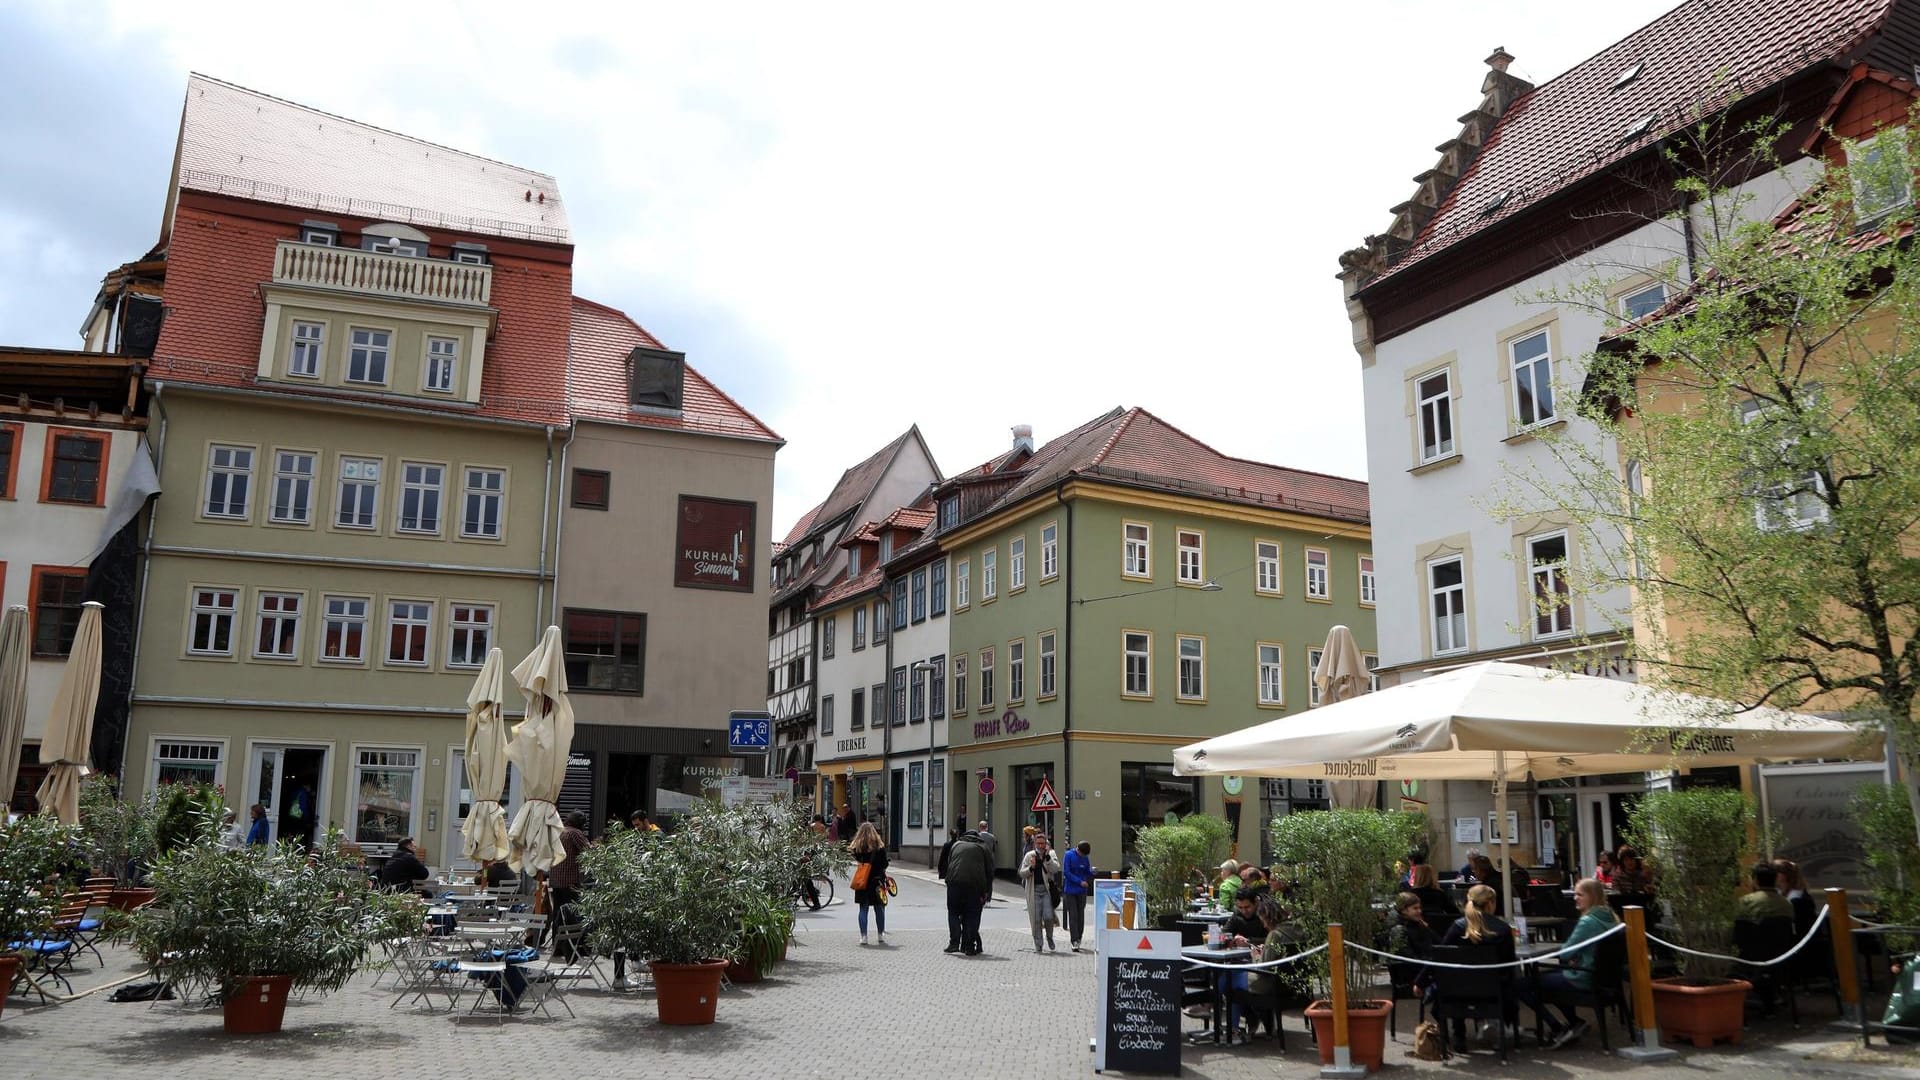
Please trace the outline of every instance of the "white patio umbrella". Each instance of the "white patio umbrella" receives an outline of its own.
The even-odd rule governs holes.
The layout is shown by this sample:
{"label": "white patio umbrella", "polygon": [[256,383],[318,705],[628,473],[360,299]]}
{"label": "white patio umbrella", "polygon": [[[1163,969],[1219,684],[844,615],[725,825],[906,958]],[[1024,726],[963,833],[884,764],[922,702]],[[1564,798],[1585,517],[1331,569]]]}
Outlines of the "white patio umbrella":
{"label": "white patio umbrella", "polygon": [[36,794],[43,813],[55,813],[64,824],[73,825],[79,822],[78,802],[81,779],[87,773],[94,712],[100,686],[102,604],[90,601],[82,605],[82,614],[48,719],[42,745],[55,753],[48,774]]}
{"label": "white patio umbrella", "polygon": [[[1436,779],[1511,780],[1675,768],[1698,768],[1812,759],[1882,756],[1883,738],[1844,723],[1764,708],[1741,711],[1730,703],[1607,679],[1489,661],[1316,709],[1303,716],[1285,717],[1174,750],[1177,775],[1232,774],[1336,780]],[[1504,784],[1500,785],[1497,819],[1505,833]]]}
{"label": "white patio umbrella", "polygon": [[516,726],[505,753],[510,761],[521,769],[524,800],[508,832],[508,865],[519,873],[546,872],[566,856],[560,839],[563,826],[555,804],[564,783],[573,731],[572,709],[568,701],[563,651],[559,628],[549,625],[537,647],[512,672],[526,700],[526,718]]}
{"label": "white patio umbrella", "polygon": [[[1310,676],[1316,682],[1322,705],[1348,700],[1368,692],[1370,685],[1370,674],[1349,628],[1343,625],[1336,625],[1329,631],[1318,667]],[[1341,780],[1328,783],[1332,805],[1343,807],[1376,807],[1379,787],[1377,781]]]}
{"label": "white patio umbrella", "polygon": [[464,857],[485,865],[506,858],[509,849],[507,824],[503,801],[508,769],[506,729],[502,714],[503,704],[504,662],[501,649],[493,647],[467,697],[464,765],[472,800],[462,831]]}
{"label": "white patio umbrella", "polygon": [[14,604],[0,616],[0,815],[2,817],[14,790],[26,719],[27,704],[28,640],[28,608]]}

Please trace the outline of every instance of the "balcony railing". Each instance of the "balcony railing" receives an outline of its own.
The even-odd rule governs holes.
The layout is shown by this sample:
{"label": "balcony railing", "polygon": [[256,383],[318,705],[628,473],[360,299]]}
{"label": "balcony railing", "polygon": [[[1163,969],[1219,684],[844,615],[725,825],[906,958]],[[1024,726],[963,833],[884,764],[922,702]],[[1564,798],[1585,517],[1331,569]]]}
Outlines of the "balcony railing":
{"label": "balcony railing", "polygon": [[477,305],[490,303],[491,266],[383,253],[282,240],[277,246],[273,279],[275,283],[319,287],[414,300]]}

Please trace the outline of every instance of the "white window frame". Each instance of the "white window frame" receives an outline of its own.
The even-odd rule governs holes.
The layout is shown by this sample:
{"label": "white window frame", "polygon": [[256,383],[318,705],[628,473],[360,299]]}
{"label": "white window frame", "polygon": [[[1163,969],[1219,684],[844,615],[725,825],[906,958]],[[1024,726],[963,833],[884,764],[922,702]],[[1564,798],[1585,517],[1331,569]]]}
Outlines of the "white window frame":
{"label": "white window frame", "polygon": [[[1282,559],[1284,546],[1277,541],[1255,539],[1255,590],[1258,595],[1275,596],[1283,595]],[[1270,553],[1263,549],[1270,549]]]}
{"label": "white window frame", "polygon": [[[344,594],[322,594],[320,607],[322,631],[316,643],[316,663],[332,665],[361,666],[365,664],[373,629],[371,619],[372,597],[366,595]],[[345,628],[356,623],[359,627],[359,651],[357,655],[332,657],[326,655],[327,643],[334,625],[342,626],[341,640],[343,647],[349,639]],[[350,608],[343,608],[336,614],[335,603],[359,605],[358,616],[354,615]]]}
{"label": "white window frame", "polygon": [[1362,553],[1357,556],[1357,562],[1359,586],[1359,605],[1365,608],[1376,608],[1378,601],[1377,578],[1377,567],[1374,556],[1370,553]]}
{"label": "white window frame", "polygon": [[[1151,631],[1136,629],[1123,629],[1121,633],[1122,639],[1122,673],[1121,696],[1126,699],[1141,700],[1151,699],[1153,695],[1153,635]],[[1137,660],[1141,676],[1140,689],[1134,689],[1134,667]],[[1134,648],[1134,638],[1140,639],[1140,648]]]}
{"label": "white window frame", "polygon": [[[278,590],[255,590],[255,620],[251,642],[251,657],[258,660],[297,661],[300,654],[304,593]],[[277,651],[263,651],[261,647],[262,638],[268,631],[269,623],[273,628],[274,641],[279,642],[285,634],[285,648]]]}
{"label": "white window frame", "polygon": [[1123,521],[1123,556],[1121,574],[1123,578],[1138,580],[1151,580],[1151,524],[1133,521]]}
{"label": "white window frame", "polygon": [[[355,326],[350,328],[344,382],[372,386],[388,386],[391,373],[394,330],[384,328]],[[355,377],[356,363],[361,364],[363,377]],[[372,378],[377,364],[379,378]],[[375,344],[375,338],[383,339],[383,343]]]}
{"label": "white window frame", "polygon": [[425,392],[453,394],[460,360],[461,343],[459,338],[439,335],[428,335],[425,339],[422,368],[422,387]]}
{"label": "white window frame", "polygon": [[302,228],[301,243],[332,247],[337,246],[337,233],[330,229],[324,229],[312,227]]}
{"label": "white window frame", "polygon": [[227,744],[225,740],[157,735],[150,739],[149,768],[147,775],[147,791],[151,792],[158,788],[158,778],[161,770],[169,765],[194,767],[212,765],[211,782],[216,785],[224,785]]}
{"label": "white window frame", "polygon": [[[407,812],[407,826],[400,831],[402,835],[418,837],[420,833],[420,808],[425,802],[423,769],[425,754],[423,747],[398,745],[366,745],[354,744],[353,749],[353,768],[350,791],[356,795],[363,790],[363,772],[370,769],[386,772],[410,771],[412,775],[410,806]],[[360,805],[356,797],[349,806],[352,838],[360,843]],[[412,765],[376,759],[369,761],[369,755],[412,755]]]}
{"label": "white window frame", "polygon": [[1177,562],[1176,581],[1181,584],[1203,585],[1205,581],[1204,533],[1196,529],[1176,529]]}
{"label": "white window frame", "polygon": [[[506,468],[470,465],[460,466],[463,480],[459,537],[464,540],[504,541],[506,521],[505,505],[509,478]],[[476,497],[484,505],[489,500],[494,502],[493,532],[470,530],[467,508]],[[493,487],[474,483],[476,477],[497,478],[499,486]]]}
{"label": "white window frame", "polygon": [[[432,627],[435,604],[432,600],[419,598],[388,598],[386,605],[383,638],[382,666],[388,667],[423,670],[430,668],[433,654]],[[419,651],[420,659],[395,659],[393,654],[394,632],[399,627],[408,627],[410,640],[412,628],[420,629],[421,647]],[[410,609],[403,618],[400,609],[403,605]]]}
{"label": "white window frame", "polygon": [[1378,692],[1380,688],[1380,682],[1378,671],[1380,660],[1378,653],[1362,652],[1363,665],[1368,672],[1369,688],[1368,693]]}
{"label": "white window frame", "polygon": [[[1830,519],[1824,498],[1826,490],[1818,469],[1809,469],[1801,483],[1792,485],[1775,484],[1751,491],[1755,524],[1761,532],[1806,531],[1824,524]],[[1756,401],[1748,401],[1742,405],[1742,418],[1744,425],[1760,422],[1776,409]],[[1793,437],[1776,441],[1782,456],[1791,452],[1797,442]],[[1809,507],[1814,511],[1811,515],[1803,514],[1802,509]]]}
{"label": "white window frame", "polygon": [[1190,702],[1203,702],[1207,701],[1206,670],[1206,641],[1203,635],[1179,634],[1176,638],[1176,700]]}
{"label": "white window frame", "polygon": [[1025,537],[1021,536],[1009,539],[1009,592],[1016,592],[1025,588]]}
{"label": "white window frame", "polygon": [[[398,463],[401,474],[395,516],[395,532],[411,535],[437,537],[441,535],[445,512],[445,484],[447,467],[444,463],[403,460]],[[409,524],[409,500],[416,497],[418,501],[413,523]],[[426,523],[428,506],[432,509],[431,528]]]}
{"label": "white window frame", "polygon": [[[1666,300],[1666,284],[1661,281],[1653,281],[1633,288],[1621,295],[1619,301],[1622,318],[1630,322],[1636,321],[1658,311]],[[1653,303],[1635,314],[1636,303],[1650,293],[1657,293]]]}
{"label": "white window frame", "polygon": [[291,321],[289,332],[289,349],[287,363],[288,377],[317,380],[323,377],[326,323],[321,321],[296,319]]}
{"label": "white window frame", "polygon": [[1058,577],[1058,527],[1056,522],[1048,522],[1042,526],[1040,533],[1041,541],[1041,554],[1040,579],[1043,584]]}
{"label": "white window frame", "polygon": [[[252,481],[258,449],[250,444],[209,443],[205,484],[201,507],[202,516],[210,520],[243,522],[249,519],[254,489]],[[213,506],[216,488],[220,490],[221,509],[217,510]],[[234,508],[234,491],[237,486],[239,490],[238,508]]]}
{"label": "white window frame", "polygon": [[956,610],[965,610],[971,606],[970,560],[962,559],[955,564],[954,583],[955,596],[953,605]]}
{"label": "white window frame", "polygon": [[[189,656],[209,658],[230,659],[237,657],[237,635],[240,629],[238,621],[239,601],[245,590],[237,586],[191,585],[186,651]],[[211,647],[217,636],[218,621],[225,618],[227,648],[219,649]],[[209,619],[206,647],[200,646],[200,625],[203,615]],[[224,604],[219,602],[222,595],[226,598]]]}
{"label": "white window frame", "polygon": [[987,603],[997,599],[997,547],[981,551],[979,555],[982,570],[981,585],[981,603]]}
{"label": "white window frame", "polygon": [[[1285,700],[1284,677],[1284,645],[1276,642],[1261,641],[1256,643],[1256,696],[1258,705],[1268,707],[1284,707]],[[1268,658],[1270,652],[1272,659],[1270,663]]]}
{"label": "white window frame", "polygon": [[[336,474],[336,495],[334,527],[343,530],[377,532],[379,528],[380,491],[384,472],[384,458],[342,453],[338,459]],[[358,520],[362,509],[368,511],[368,519],[364,524]],[[348,494],[350,486],[358,494],[350,501]],[[371,479],[366,475],[368,465],[372,466]],[[349,476],[350,472],[359,472],[357,476]],[[354,519],[347,520],[351,512]]]}
{"label": "white window frame", "polygon": [[[1551,326],[1542,326],[1517,335],[1507,342],[1506,350],[1512,387],[1511,400],[1516,430],[1525,431],[1551,424],[1560,419],[1553,384],[1553,335]],[[1523,382],[1530,390],[1534,415],[1531,419],[1527,418],[1521,396]],[[1537,340],[1541,343],[1542,351],[1522,359],[1519,348]],[[1545,409],[1541,408],[1543,378],[1545,390]]]}
{"label": "white window frame", "polygon": [[[1463,554],[1431,559],[1426,562],[1426,609],[1424,614],[1431,637],[1432,655],[1439,656],[1459,654],[1469,651],[1471,630],[1467,617],[1466,560]],[[1451,596],[1451,601],[1445,619],[1458,622],[1461,640],[1454,643],[1452,630],[1442,635],[1442,617],[1434,602],[1444,596]],[[1435,585],[1435,571],[1449,563],[1457,564],[1460,569],[1460,583],[1443,587]]]}
{"label": "white window frame", "polygon": [[996,687],[994,682],[995,662],[995,648],[989,647],[980,650],[978,667],[980,696],[979,705],[981,709],[988,710],[996,706]]}
{"label": "white window frame", "polygon": [[[314,489],[318,466],[323,457],[319,451],[293,448],[275,448],[273,482],[268,504],[268,521],[272,524],[307,527],[312,525],[315,499]],[[280,495],[283,485],[302,496],[296,501],[290,494],[287,506],[289,513],[283,514]],[[303,458],[307,469],[303,472],[289,466],[296,463]]]}
{"label": "white window frame", "polygon": [[[448,602],[447,624],[449,628],[447,639],[448,650],[445,666],[450,669],[476,669],[483,666],[489,649],[493,646],[497,627],[497,610],[495,604],[453,600]],[[473,637],[476,630],[483,636],[476,649]]]}
{"label": "white window frame", "polygon": [[[1571,559],[1571,543],[1568,530],[1563,529],[1527,537],[1524,542],[1528,579],[1527,597],[1529,624],[1534,640],[1553,640],[1571,636],[1574,628],[1572,596],[1567,580]],[[1560,541],[1562,554],[1557,562],[1538,562],[1535,555],[1536,544],[1556,540]],[[1557,594],[1561,599],[1551,613],[1545,613],[1540,604],[1542,595]],[[1542,618],[1549,620],[1546,631],[1541,629]]]}
{"label": "white window frame", "polygon": [[1048,700],[1057,696],[1057,634],[1054,630],[1041,631],[1037,636],[1038,671],[1039,675],[1036,700]]}
{"label": "white window frame", "polygon": [[1330,571],[1331,567],[1331,555],[1328,549],[1306,546],[1303,550],[1303,561],[1305,572],[1305,598],[1312,601],[1331,601]]}
{"label": "white window frame", "polygon": [[1005,702],[1008,706],[1024,703],[1026,696],[1025,689],[1025,653],[1026,643],[1024,639],[1015,639],[1008,642],[1007,649],[1007,681]]}
{"label": "white window frame", "polygon": [[[1419,458],[1421,465],[1454,457],[1458,452],[1457,418],[1454,414],[1451,367],[1441,367],[1414,378],[1414,391],[1416,395],[1416,437],[1420,448]],[[1442,380],[1439,392],[1423,392],[1423,388],[1436,378]],[[1428,441],[1429,430],[1433,433],[1433,442]]]}
{"label": "white window frame", "polygon": [[968,711],[970,690],[967,652],[950,654],[951,677],[953,681],[952,694],[949,710],[949,717],[965,716]]}
{"label": "white window frame", "polygon": [[1905,182],[1900,196],[1882,204],[1871,204],[1866,200],[1871,193],[1866,189],[1865,182],[1874,178],[1862,173],[1862,169],[1870,171],[1878,167],[1877,159],[1888,146],[1905,153],[1905,125],[1893,125],[1882,129],[1869,139],[1842,141],[1849,168],[1849,178],[1853,196],[1856,225],[1870,224],[1913,202],[1913,182],[1910,170],[1890,170],[1888,175],[1896,175]]}
{"label": "white window frame", "polygon": [[1324,655],[1324,647],[1311,645],[1306,648],[1307,665],[1308,701],[1308,708],[1318,707],[1323,701],[1317,677],[1317,672]]}

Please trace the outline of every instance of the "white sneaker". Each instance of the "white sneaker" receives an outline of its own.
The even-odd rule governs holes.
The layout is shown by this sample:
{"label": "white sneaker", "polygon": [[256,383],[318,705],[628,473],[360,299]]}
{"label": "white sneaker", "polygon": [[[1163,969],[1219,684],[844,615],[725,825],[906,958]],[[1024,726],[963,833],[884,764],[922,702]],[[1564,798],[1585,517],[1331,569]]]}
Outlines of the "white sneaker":
{"label": "white sneaker", "polygon": [[884,946],[885,944],[884,934],[876,934],[875,941],[876,945]]}
{"label": "white sneaker", "polygon": [[861,933],[860,942],[863,946],[868,944],[868,937],[865,933]]}

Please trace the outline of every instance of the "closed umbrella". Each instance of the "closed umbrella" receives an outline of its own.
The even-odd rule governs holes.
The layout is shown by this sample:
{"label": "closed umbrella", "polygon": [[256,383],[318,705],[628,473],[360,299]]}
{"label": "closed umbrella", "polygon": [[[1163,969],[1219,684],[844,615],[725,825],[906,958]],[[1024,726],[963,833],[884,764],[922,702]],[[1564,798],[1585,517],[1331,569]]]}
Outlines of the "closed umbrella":
{"label": "closed umbrella", "polygon": [[504,664],[502,651],[496,646],[490,652],[467,698],[464,765],[472,800],[463,828],[463,852],[466,858],[485,864],[506,858],[508,851],[507,823],[502,803],[507,776],[507,735],[502,714]]}
{"label": "closed umbrella", "polygon": [[558,627],[548,626],[538,646],[512,672],[526,701],[526,718],[515,727],[506,751],[507,758],[521,770],[524,800],[508,832],[508,864],[519,873],[546,872],[566,856],[561,843],[562,823],[555,804],[564,783],[573,731],[572,709],[568,700],[563,651]]}
{"label": "closed umbrella", "polygon": [[27,711],[26,685],[28,666],[28,608],[16,604],[0,615],[0,815],[4,812],[14,790]]}
{"label": "closed umbrella", "polygon": [[101,660],[101,603],[90,601],[85,603],[49,717],[42,745],[51,749],[55,756],[37,795],[43,813],[55,813],[65,825],[79,824],[79,785],[87,770],[94,713],[99,691]]}
{"label": "closed umbrella", "polygon": [[[1336,625],[1329,631],[1318,667],[1311,675],[1319,689],[1322,706],[1351,699],[1367,692],[1370,686],[1370,674],[1349,628],[1343,625]],[[1373,807],[1377,805],[1378,781],[1341,780],[1328,784],[1332,805],[1344,807]]]}

